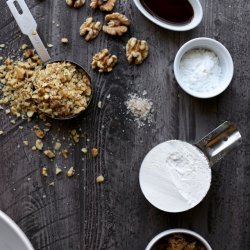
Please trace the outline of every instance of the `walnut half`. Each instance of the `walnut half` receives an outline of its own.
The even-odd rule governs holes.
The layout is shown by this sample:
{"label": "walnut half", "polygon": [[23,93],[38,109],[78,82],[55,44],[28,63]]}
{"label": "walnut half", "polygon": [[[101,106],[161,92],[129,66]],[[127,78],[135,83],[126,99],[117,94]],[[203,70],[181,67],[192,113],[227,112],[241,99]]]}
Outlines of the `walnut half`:
{"label": "walnut half", "polygon": [[147,42],[144,40],[139,40],[133,37],[134,38],[130,38],[126,46],[126,53],[127,59],[129,63],[133,62],[136,64],[140,64],[147,58],[149,49]]}
{"label": "walnut half", "polygon": [[103,11],[112,11],[116,2],[116,0],[91,0],[90,8],[95,9],[99,7],[100,10]]}
{"label": "walnut half", "polygon": [[66,0],[66,4],[71,7],[78,8],[82,7],[85,3],[85,0]]}
{"label": "walnut half", "polygon": [[99,72],[111,72],[114,66],[117,62],[117,58],[115,55],[111,55],[108,50],[109,49],[104,49],[98,53],[94,55],[92,63],[92,68],[95,69],[99,69]]}
{"label": "walnut half", "polygon": [[103,31],[111,35],[118,35],[120,36],[127,32],[128,28],[129,22],[128,18],[124,15],[119,13],[113,13],[105,16],[105,20],[108,22],[106,26],[105,24],[103,27]]}
{"label": "walnut half", "polygon": [[85,22],[80,26],[80,34],[81,36],[85,36],[85,40],[88,41],[93,39],[97,37],[100,31],[102,26],[100,22],[94,22],[92,17],[88,17]]}

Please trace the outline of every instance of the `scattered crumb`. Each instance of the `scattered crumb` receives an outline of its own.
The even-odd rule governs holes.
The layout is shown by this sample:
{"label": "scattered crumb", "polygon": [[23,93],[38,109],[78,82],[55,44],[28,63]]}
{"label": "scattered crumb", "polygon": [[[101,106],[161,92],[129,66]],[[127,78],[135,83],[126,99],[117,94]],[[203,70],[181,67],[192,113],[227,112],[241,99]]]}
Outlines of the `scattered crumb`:
{"label": "scattered crumb", "polygon": [[49,186],[55,186],[55,184],[56,183],[52,182],[47,185]]}
{"label": "scattered crumb", "polygon": [[23,126],[19,126],[19,129],[22,130],[23,128]]}
{"label": "scattered crumb", "polygon": [[1,129],[0,131],[0,135],[3,135],[4,133]]}
{"label": "scattered crumb", "polygon": [[50,128],[51,126],[52,128],[52,124],[48,122],[44,124],[45,126]]}
{"label": "scattered crumb", "polygon": [[39,139],[37,139],[35,145],[36,149],[41,150],[43,149],[43,142]]}
{"label": "scattered crumb", "polygon": [[56,141],[54,148],[56,150],[60,150],[61,146],[61,143],[57,142]]}
{"label": "scattered crumb", "polygon": [[68,157],[68,150],[67,149],[63,149],[62,152],[62,154],[66,160]]}
{"label": "scattered crumb", "polygon": [[61,25],[57,23],[56,26],[57,27],[59,27]]}
{"label": "scattered crumb", "polygon": [[145,89],[142,94],[143,96],[147,95],[147,91]]}
{"label": "scattered crumb", "polygon": [[34,131],[37,137],[41,139],[43,139],[45,135],[44,131],[37,126],[35,126],[34,129]]}
{"label": "scattered crumb", "polygon": [[37,33],[38,32],[34,31],[33,30],[32,35],[37,35]]}
{"label": "scattered crumb", "polygon": [[110,99],[111,95],[109,93],[109,96],[108,94],[106,98],[109,99]]}
{"label": "scattered crumb", "polygon": [[29,145],[29,142],[26,140],[24,140],[23,143],[26,147],[27,146]]}
{"label": "scattered crumb", "polygon": [[48,168],[44,167],[42,169],[41,175],[42,173],[42,177],[43,176],[47,177],[48,176],[47,169]]}
{"label": "scattered crumb", "polygon": [[58,175],[62,172],[62,169],[57,166],[56,165],[55,174]]}
{"label": "scattered crumb", "polygon": [[38,150],[37,149],[36,146],[33,146],[32,149],[34,151]]}
{"label": "scattered crumb", "polygon": [[68,38],[64,37],[62,38],[61,39],[61,43],[66,44],[69,42]]}
{"label": "scattered crumb", "polygon": [[87,154],[88,151],[87,148],[82,148],[81,151],[85,154]]}
{"label": "scattered crumb", "polygon": [[74,167],[70,167],[68,171],[67,170],[67,175],[68,177],[72,177],[75,173]]}
{"label": "scattered crumb", "polygon": [[11,112],[10,109],[6,109],[5,112],[7,114],[9,114]]}
{"label": "scattered crumb", "polygon": [[0,60],[3,60],[3,58],[4,57],[0,56]]}
{"label": "scattered crumb", "polygon": [[11,120],[10,122],[11,124],[15,124],[17,122],[15,120]]}
{"label": "scattered crumb", "polygon": [[102,103],[103,102],[99,101],[97,106],[98,106],[99,109],[103,108],[102,107]]}
{"label": "scattered crumb", "polygon": [[47,157],[51,159],[54,158],[55,158],[55,154],[50,150],[45,150],[44,153]]}
{"label": "scattered crumb", "polygon": [[5,48],[5,44],[0,44],[0,48]]}
{"label": "scattered crumb", "polygon": [[30,181],[32,179],[29,177],[28,176],[27,181]]}
{"label": "scattered crumb", "polygon": [[96,180],[97,183],[103,183],[104,181],[104,177],[101,175],[97,177]]}
{"label": "scattered crumb", "polygon": [[21,47],[22,50],[24,50],[28,48],[28,45],[26,44],[22,44]]}
{"label": "scattered crumb", "polygon": [[49,48],[52,48],[53,46],[53,44],[47,44],[48,49]]}
{"label": "scattered crumb", "polygon": [[91,151],[91,153],[93,157],[97,157],[98,155],[98,149],[96,148],[92,148]]}
{"label": "scattered crumb", "polygon": [[45,199],[46,197],[46,195],[44,195],[41,197]]}

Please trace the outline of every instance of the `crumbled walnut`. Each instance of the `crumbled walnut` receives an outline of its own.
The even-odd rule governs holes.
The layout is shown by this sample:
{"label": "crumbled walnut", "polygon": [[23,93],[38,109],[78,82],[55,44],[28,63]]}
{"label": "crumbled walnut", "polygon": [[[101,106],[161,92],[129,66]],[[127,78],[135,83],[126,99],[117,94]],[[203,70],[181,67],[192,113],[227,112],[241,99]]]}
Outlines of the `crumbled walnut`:
{"label": "crumbled walnut", "polygon": [[51,126],[52,128],[52,124],[48,122],[44,124],[45,126],[50,128]]}
{"label": "crumbled walnut", "polygon": [[104,176],[101,175],[97,177],[96,180],[97,183],[103,183],[104,181]]}
{"label": "crumbled walnut", "polygon": [[34,111],[28,111],[27,113],[27,117],[31,118],[34,114]]}
{"label": "crumbled walnut", "polygon": [[103,31],[111,35],[118,35],[120,36],[127,32],[128,28],[129,22],[128,18],[124,15],[119,13],[113,13],[105,16],[105,20],[108,22],[106,26],[105,24],[103,27]]}
{"label": "crumbled walnut", "polygon": [[42,176],[43,176],[47,177],[48,176],[47,169],[46,167],[43,167],[41,172]]}
{"label": "crumbled walnut", "polygon": [[126,46],[126,55],[129,62],[129,63],[133,62],[136,64],[140,64],[147,58],[149,49],[147,42],[144,40],[139,40],[133,37],[134,38],[130,38]]}
{"label": "crumbled walnut", "polygon": [[56,141],[54,148],[56,150],[60,150],[61,146],[61,143],[57,142]]}
{"label": "crumbled walnut", "polygon": [[41,139],[43,139],[45,135],[44,131],[37,126],[35,126],[34,129],[34,131],[37,137]]}
{"label": "crumbled walnut", "polygon": [[66,44],[69,42],[68,39],[69,38],[64,37],[62,38],[61,39],[61,43]]}
{"label": "crumbled walnut", "polygon": [[35,54],[33,49],[26,49],[23,54],[23,58],[26,59],[33,57],[34,55]]}
{"label": "crumbled walnut", "polygon": [[117,0],[91,0],[90,8],[95,9],[99,7],[100,10],[103,11],[112,11],[115,5],[116,1]]}
{"label": "crumbled walnut", "polygon": [[49,186],[55,186],[55,184],[56,183],[52,182],[47,185]]}
{"label": "crumbled walnut", "polygon": [[85,3],[85,0],[66,0],[67,5],[71,7],[78,8],[82,7]]}
{"label": "crumbled walnut", "polygon": [[62,169],[57,166],[56,165],[55,174],[58,175],[62,172]]}
{"label": "crumbled walnut", "polygon": [[4,131],[0,130],[0,135],[3,135],[4,133]]}
{"label": "crumbled walnut", "polygon": [[35,145],[36,149],[41,150],[43,149],[43,142],[39,139],[37,139],[35,143]]}
{"label": "crumbled walnut", "polygon": [[5,44],[0,44],[0,48],[5,48]]}
{"label": "crumbled walnut", "polygon": [[62,150],[62,154],[66,160],[68,157],[68,151],[69,150],[66,149]]}
{"label": "crumbled walnut", "polygon": [[45,114],[55,118],[62,117],[68,117],[76,115],[87,108],[92,92],[90,84],[90,79],[86,73],[78,69],[75,65],[68,62],[56,62],[54,63],[47,64],[45,68],[37,72],[36,76],[36,80],[34,83],[35,90],[33,92],[32,98],[36,103],[39,110]]}
{"label": "crumbled walnut", "polygon": [[28,48],[28,45],[26,44],[22,44],[21,47],[22,50],[24,50]]}
{"label": "crumbled walnut", "polygon": [[26,146],[30,145],[28,144],[30,143],[26,140],[22,142],[24,143],[23,144]]}
{"label": "crumbled walnut", "polygon": [[80,34],[81,36],[85,36],[85,40],[88,41],[93,39],[97,37],[102,27],[101,23],[98,21],[99,22],[94,22],[92,17],[88,17],[85,22],[80,26]]}
{"label": "crumbled walnut", "polygon": [[67,170],[67,175],[68,177],[72,177],[75,173],[74,167],[70,167],[68,171]]}
{"label": "crumbled walnut", "polygon": [[23,80],[25,77],[26,70],[23,68],[19,67],[15,67],[16,78],[20,80]]}
{"label": "crumbled walnut", "polygon": [[36,151],[37,150],[36,146],[32,146],[32,151]]}
{"label": "crumbled walnut", "polygon": [[53,46],[53,44],[48,43],[47,46],[48,48],[52,48]]}
{"label": "crumbled walnut", "polygon": [[99,101],[97,106],[98,106],[99,109],[103,108],[102,107],[102,103],[103,102]]}
{"label": "crumbled walnut", "polygon": [[98,155],[98,149],[96,148],[92,148],[91,151],[91,153],[93,157],[97,157]]}
{"label": "crumbled walnut", "polygon": [[92,68],[95,69],[99,69],[99,72],[111,72],[114,66],[117,62],[117,58],[115,55],[111,55],[108,50],[109,49],[104,49],[98,53],[94,55],[92,63]]}
{"label": "crumbled walnut", "polygon": [[83,148],[80,150],[84,153],[82,154],[87,154],[88,151],[87,148]]}
{"label": "crumbled walnut", "polygon": [[44,153],[47,157],[51,159],[54,158],[55,158],[55,154],[50,150],[45,150]]}

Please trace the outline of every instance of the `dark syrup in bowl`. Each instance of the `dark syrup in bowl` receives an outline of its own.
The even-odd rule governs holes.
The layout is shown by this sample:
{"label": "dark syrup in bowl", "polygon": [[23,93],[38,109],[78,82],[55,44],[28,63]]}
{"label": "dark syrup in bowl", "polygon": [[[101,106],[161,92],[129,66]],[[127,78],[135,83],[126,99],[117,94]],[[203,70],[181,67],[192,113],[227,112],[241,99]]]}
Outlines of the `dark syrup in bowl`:
{"label": "dark syrup in bowl", "polygon": [[194,11],[192,6],[188,0],[140,0],[141,3],[146,10],[153,16],[163,22],[173,25],[183,25],[187,24],[191,22],[194,16]]}

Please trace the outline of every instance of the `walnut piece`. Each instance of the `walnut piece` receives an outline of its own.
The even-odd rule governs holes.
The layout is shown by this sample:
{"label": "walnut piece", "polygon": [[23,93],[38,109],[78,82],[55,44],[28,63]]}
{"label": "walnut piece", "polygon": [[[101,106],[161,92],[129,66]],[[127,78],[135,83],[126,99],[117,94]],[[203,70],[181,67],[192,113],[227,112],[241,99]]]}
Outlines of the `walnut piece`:
{"label": "walnut piece", "polygon": [[128,18],[124,15],[119,13],[113,13],[105,16],[105,20],[108,22],[106,26],[105,24],[103,27],[103,31],[108,34],[113,35],[118,35],[120,36],[127,32],[128,28],[129,22]]}
{"label": "walnut piece", "polygon": [[98,53],[94,55],[92,63],[92,69],[99,69],[99,72],[111,72],[113,68],[117,62],[117,58],[115,55],[111,55],[108,50],[109,49],[104,49]]}
{"label": "walnut piece", "polygon": [[66,160],[68,157],[68,150],[67,149],[63,149],[62,152],[62,154]]}
{"label": "walnut piece", "polygon": [[51,159],[54,158],[55,158],[55,154],[50,150],[45,150],[44,153],[47,157]]}
{"label": "walnut piece", "polygon": [[91,151],[92,157],[97,157],[98,155],[98,149],[96,148],[92,148]]}
{"label": "walnut piece", "polygon": [[85,3],[85,0],[66,0],[66,4],[71,7],[78,8],[82,7]]}
{"label": "walnut piece", "polygon": [[43,139],[45,135],[44,131],[37,126],[35,126],[34,129],[34,131],[37,137],[41,139]]}
{"label": "walnut piece", "polygon": [[42,150],[43,146],[43,142],[39,139],[37,139],[35,145],[36,149],[41,150]]}
{"label": "walnut piece", "polygon": [[133,37],[134,38],[130,38],[126,46],[126,53],[127,59],[129,63],[133,62],[136,64],[140,64],[146,59],[148,55],[149,49],[147,42],[144,40],[139,40]]}
{"label": "walnut piece", "polygon": [[47,177],[48,176],[47,169],[46,167],[43,167],[41,172],[42,176],[43,176]]}
{"label": "walnut piece", "polygon": [[70,167],[68,171],[67,170],[67,175],[68,177],[72,177],[75,173],[74,167]]}
{"label": "walnut piece", "polygon": [[91,7],[93,9],[99,8],[102,11],[112,11],[115,5],[116,1],[117,0],[91,0],[90,8]]}
{"label": "walnut piece", "polygon": [[96,180],[97,183],[103,183],[104,181],[104,177],[101,175],[97,177]]}
{"label": "walnut piece", "polygon": [[85,22],[80,26],[80,34],[81,36],[85,36],[85,40],[87,41],[95,39],[98,35],[102,27],[102,24],[98,21],[99,22],[94,22],[92,17],[88,17]]}

